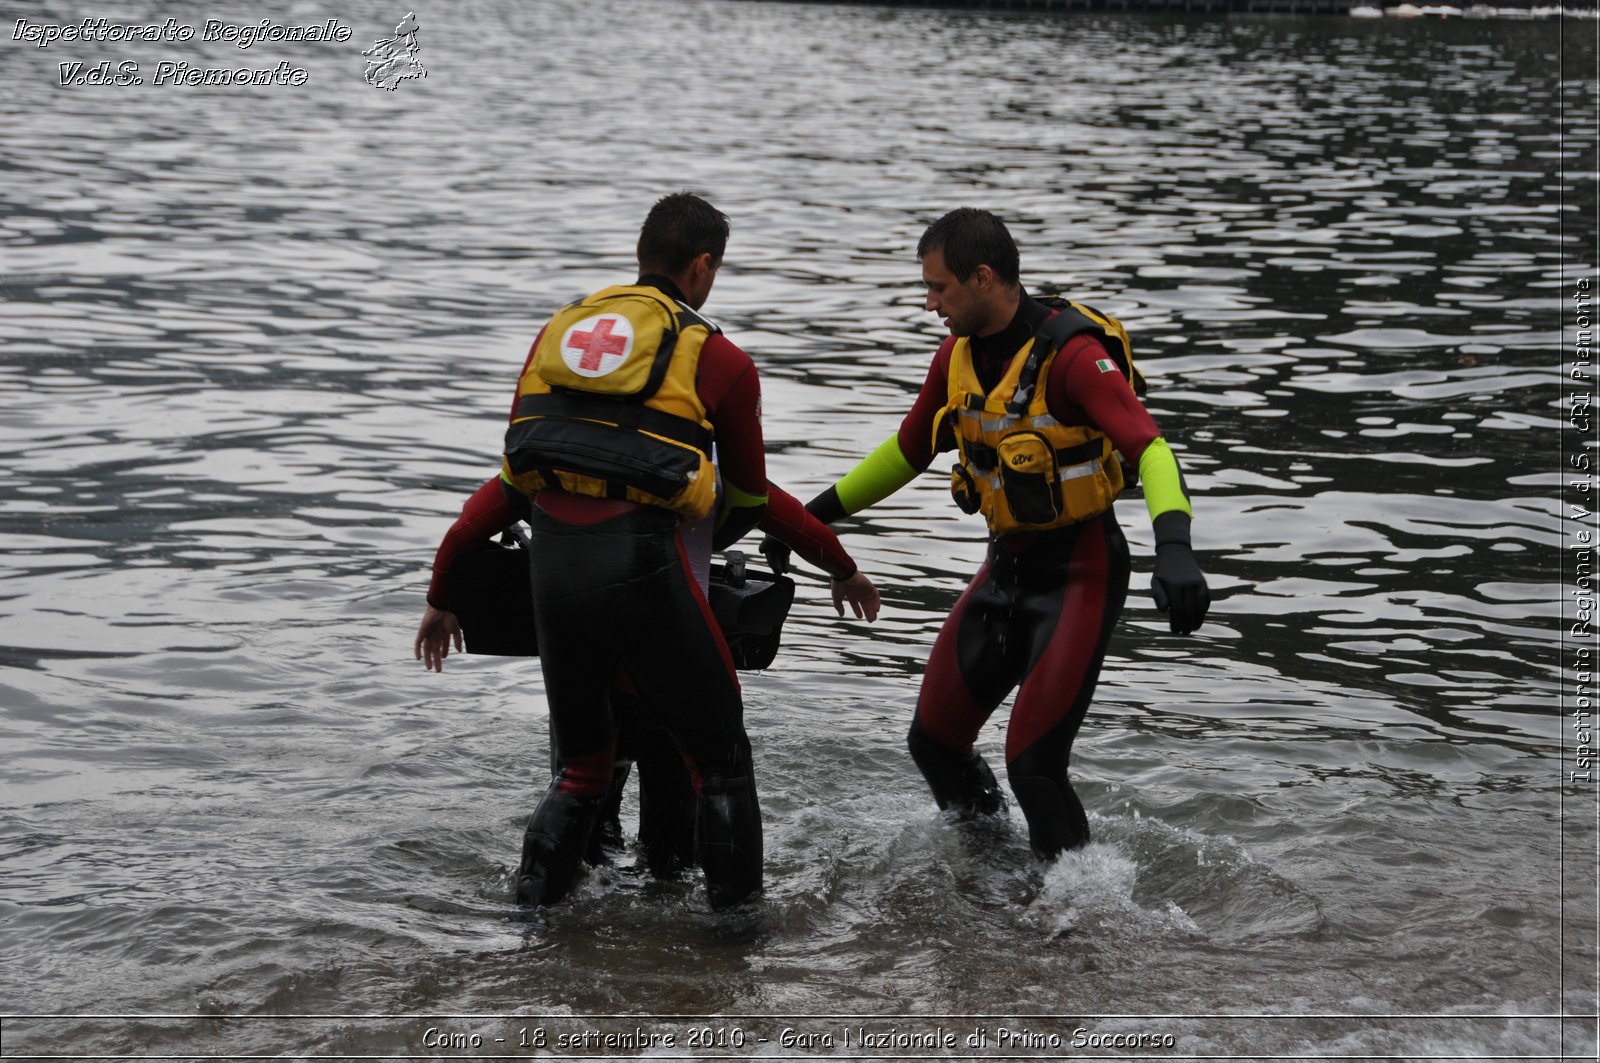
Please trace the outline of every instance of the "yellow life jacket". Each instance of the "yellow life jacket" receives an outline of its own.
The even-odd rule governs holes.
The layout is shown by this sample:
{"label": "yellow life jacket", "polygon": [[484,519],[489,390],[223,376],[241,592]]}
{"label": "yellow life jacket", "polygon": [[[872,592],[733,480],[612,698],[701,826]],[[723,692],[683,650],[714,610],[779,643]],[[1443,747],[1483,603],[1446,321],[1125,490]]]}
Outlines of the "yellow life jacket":
{"label": "yellow life jacket", "polygon": [[1118,321],[1081,304],[1044,300],[1059,309],[1017,353],[992,391],[984,392],[973,363],[969,338],[958,338],[952,350],[948,375],[948,402],[935,422],[935,447],[940,426],[949,420],[956,436],[959,459],[951,474],[952,495],[966,513],[982,512],[994,538],[1021,531],[1047,530],[1086,521],[1106,511],[1125,485],[1121,465],[1109,437],[1089,426],[1060,424],[1049,412],[1043,383],[1059,350],[1074,336],[1087,332],[1099,339],[1112,357],[1104,368],[1118,373],[1138,395],[1145,382],[1134,365],[1126,331]]}
{"label": "yellow life jacket", "polygon": [[519,382],[517,402],[505,442],[502,478],[529,496],[548,486],[591,497],[614,498],[663,507],[692,522],[708,514],[714,505],[716,475],[710,459],[714,431],[696,389],[697,364],[704,344],[716,327],[653,286],[614,286],[560,309],[547,325]]}

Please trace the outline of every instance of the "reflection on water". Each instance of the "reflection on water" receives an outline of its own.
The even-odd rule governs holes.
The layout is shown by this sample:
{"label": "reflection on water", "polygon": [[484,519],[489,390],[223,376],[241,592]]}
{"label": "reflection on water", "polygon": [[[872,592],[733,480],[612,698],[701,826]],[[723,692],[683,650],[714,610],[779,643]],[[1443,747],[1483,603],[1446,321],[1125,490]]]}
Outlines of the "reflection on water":
{"label": "reflection on water", "polygon": [[[7,534],[0,627],[7,789],[0,829],[5,997],[16,1012],[176,1014],[175,1020],[7,1023],[22,1051],[411,1053],[425,1021],[251,1021],[230,1016],[462,1013],[583,1017],[608,1014],[1160,1015],[1457,1014],[1456,1023],[1165,1020],[1184,1053],[1552,1054],[1576,1031],[1529,1015],[1594,1008],[1593,968],[1564,964],[1595,927],[1561,905],[1555,582],[1562,273],[1585,268],[1595,233],[1592,46],[1557,24],[1007,17],[755,3],[480,3],[419,15],[429,76],[381,93],[362,82],[359,49],[301,45],[305,90],[60,90],[52,64],[116,52],[84,45],[0,51],[7,136],[0,222],[0,502]],[[745,925],[709,916],[693,882],[649,883],[625,866],[590,876],[572,905],[521,923],[506,902],[508,865],[546,755],[538,670],[522,662],[453,660],[445,677],[422,675],[406,657],[433,543],[496,454],[509,386],[540,317],[561,301],[627,274],[638,217],[664,188],[704,190],[735,223],[727,264],[708,308],[761,363],[773,478],[807,498],[895,428],[937,342],[911,252],[926,221],[963,202],[995,208],[1013,225],[1032,287],[1068,291],[1126,321],[1197,502],[1196,539],[1218,600],[1202,638],[1174,640],[1143,596],[1151,537],[1137,498],[1120,507],[1141,575],[1073,764],[1098,840],[1049,870],[1033,865],[1020,830],[974,837],[939,818],[902,749],[921,660],[983,544],[931,475],[847,527],[847,544],[886,592],[887,615],[872,629],[835,620],[816,582],[805,585],[777,665],[745,682],[769,831],[768,901]],[[403,14],[364,2],[343,15],[364,47]],[[172,59],[241,62],[198,45],[172,45]],[[300,2],[261,13],[293,22],[326,16]],[[664,41],[691,42],[696,78]]]}

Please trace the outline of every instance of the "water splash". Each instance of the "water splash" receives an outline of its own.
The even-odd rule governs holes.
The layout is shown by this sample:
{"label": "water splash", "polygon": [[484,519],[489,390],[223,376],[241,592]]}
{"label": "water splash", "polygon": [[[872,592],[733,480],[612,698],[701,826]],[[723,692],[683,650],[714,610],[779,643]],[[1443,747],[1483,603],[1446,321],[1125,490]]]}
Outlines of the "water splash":
{"label": "water splash", "polygon": [[1051,935],[1082,933],[1099,937],[1123,934],[1166,933],[1201,934],[1201,928],[1172,900],[1151,909],[1134,900],[1141,870],[1135,860],[1112,842],[1095,841],[1082,848],[1062,854],[1045,873],[1042,889],[1029,907],[1027,919]]}

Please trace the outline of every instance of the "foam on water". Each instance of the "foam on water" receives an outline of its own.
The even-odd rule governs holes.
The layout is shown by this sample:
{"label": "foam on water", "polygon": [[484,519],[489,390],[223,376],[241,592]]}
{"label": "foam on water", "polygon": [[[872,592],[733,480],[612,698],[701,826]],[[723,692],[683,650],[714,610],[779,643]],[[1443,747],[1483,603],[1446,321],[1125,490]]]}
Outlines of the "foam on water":
{"label": "foam on water", "polygon": [[1106,937],[1120,933],[1171,933],[1202,934],[1201,929],[1177,904],[1169,900],[1155,909],[1142,906],[1134,896],[1141,870],[1134,860],[1112,843],[1096,841],[1080,849],[1063,854],[1045,871],[1042,889],[1027,909],[1029,918],[1050,934],[1082,933]]}

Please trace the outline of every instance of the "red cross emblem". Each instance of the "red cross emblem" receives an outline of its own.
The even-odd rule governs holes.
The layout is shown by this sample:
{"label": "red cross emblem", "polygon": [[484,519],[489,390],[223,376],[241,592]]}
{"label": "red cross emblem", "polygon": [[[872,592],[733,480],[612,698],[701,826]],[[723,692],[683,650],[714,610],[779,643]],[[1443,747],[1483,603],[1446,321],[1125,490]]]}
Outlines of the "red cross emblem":
{"label": "red cross emblem", "polygon": [[609,374],[626,358],[633,344],[633,329],[625,317],[606,315],[589,318],[570,327],[563,339],[561,350],[563,359],[572,370],[584,376],[594,377]]}

